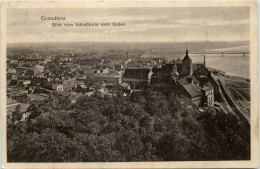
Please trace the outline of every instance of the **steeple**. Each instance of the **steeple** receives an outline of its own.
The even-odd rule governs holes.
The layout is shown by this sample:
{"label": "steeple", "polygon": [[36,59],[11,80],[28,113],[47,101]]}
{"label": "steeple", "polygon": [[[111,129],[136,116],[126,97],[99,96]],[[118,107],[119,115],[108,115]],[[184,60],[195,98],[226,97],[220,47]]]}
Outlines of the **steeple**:
{"label": "steeple", "polygon": [[185,60],[191,60],[191,59],[188,54],[188,48],[186,51],[186,54],[184,58],[182,59]]}

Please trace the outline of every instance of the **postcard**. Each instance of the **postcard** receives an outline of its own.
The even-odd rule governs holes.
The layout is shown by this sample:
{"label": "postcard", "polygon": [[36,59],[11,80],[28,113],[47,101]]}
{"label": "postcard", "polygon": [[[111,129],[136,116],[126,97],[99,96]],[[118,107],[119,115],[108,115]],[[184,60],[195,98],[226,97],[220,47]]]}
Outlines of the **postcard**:
{"label": "postcard", "polygon": [[257,1],[193,1],[126,1],[108,2],[90,1],[23,2],[7,1],[1,3],[1,108],[2,168],[21,168],[188,168],[258,168],[258,124],[257,37]]}

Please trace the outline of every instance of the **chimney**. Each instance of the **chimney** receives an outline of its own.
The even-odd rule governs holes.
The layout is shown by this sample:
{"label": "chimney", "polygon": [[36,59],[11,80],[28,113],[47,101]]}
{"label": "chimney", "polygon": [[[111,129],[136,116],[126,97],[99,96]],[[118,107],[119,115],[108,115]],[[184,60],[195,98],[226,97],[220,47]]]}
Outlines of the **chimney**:
{"label": "chimney", "polygon": [[148,84],[150,85],[152,75],[153,75],[152,69],[151,68],[148,74]]}
{"label": "chimney", "polygon": [[206,67],[206,63],[205,54],[204,57],[204,67]]}
{"label": "chimney", "polygon": [[130,44],[129,46],[128,53],[128,57],[130,57]]}

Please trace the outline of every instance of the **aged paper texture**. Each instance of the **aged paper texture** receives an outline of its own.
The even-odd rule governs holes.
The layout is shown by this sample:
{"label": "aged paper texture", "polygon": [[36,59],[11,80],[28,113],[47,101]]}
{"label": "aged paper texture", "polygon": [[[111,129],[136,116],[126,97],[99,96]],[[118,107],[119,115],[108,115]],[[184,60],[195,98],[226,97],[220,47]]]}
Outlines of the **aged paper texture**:
{"label": "aged paper texture", "polygon": [[258,121],[257,40],[257,1],[206,1],[118,2],[10,2],[6,1],[1,3],[1,108],[2,168],[11,168],[254,168],[258,167]]}

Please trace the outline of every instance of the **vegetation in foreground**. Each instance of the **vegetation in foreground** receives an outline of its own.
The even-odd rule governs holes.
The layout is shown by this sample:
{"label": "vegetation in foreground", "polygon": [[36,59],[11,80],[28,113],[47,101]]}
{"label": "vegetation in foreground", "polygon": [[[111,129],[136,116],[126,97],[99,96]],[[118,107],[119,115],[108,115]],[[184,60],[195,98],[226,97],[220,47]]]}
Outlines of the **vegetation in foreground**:
{"label": "vegetation in foreground", "polygon": [[233,115],[215,111],[215,109],[208,108],[203,112],[199,112],[197,107],[187,99],[175,96],[173,92],[162,86],[158,91],[158,88],[149,88],[142,94],[123,97],[104,98],[97,96],[88,97],[84,96],[80,97],[73,105],[68,98],[63,96],[57,96],[54,101],[35,102],[26,110],[31,112],[28,122],[14,122],[21,119],[19,107],[12,113],[12,120],[9,120],[7,126],[7,152],[8,162],[95,162],[150,161],[170,161],[201,160],[246,160],[250,159],[250,129],[245,127],[242,122]]}

